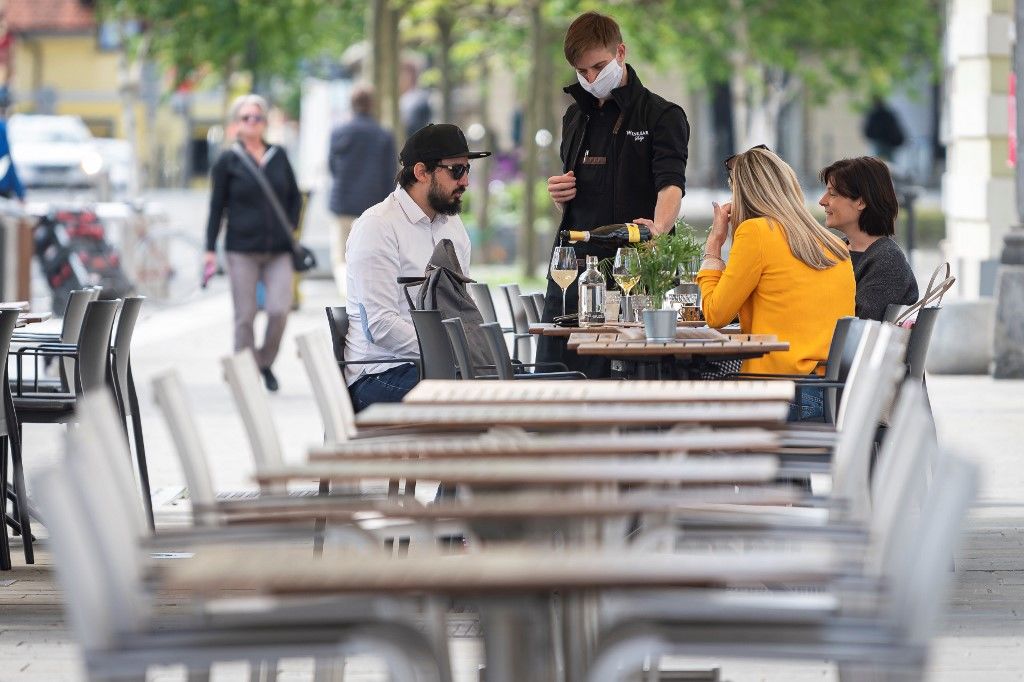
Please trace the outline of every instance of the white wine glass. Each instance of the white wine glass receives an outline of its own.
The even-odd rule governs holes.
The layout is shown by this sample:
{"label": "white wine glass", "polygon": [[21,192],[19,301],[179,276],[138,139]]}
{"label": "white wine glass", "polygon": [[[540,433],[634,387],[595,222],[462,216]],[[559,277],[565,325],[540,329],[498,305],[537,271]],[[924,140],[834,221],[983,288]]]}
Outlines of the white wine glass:
{"label": "white wine glass", "polygon": [[568,287],[576,280],[578,273],[576,255],[573,247],[556,246],[553,250],[550,267],[550,274],[552,278],[562,289],[562,316],[566,315],[566,295]]}
{"label": "white wine glass", "polygon": [[621,247],[616,252],[613,265],[612,275],[625,297],[629,297],[632,290],[639,281],[641,271],[639,254],[636,248],[630,247]]}

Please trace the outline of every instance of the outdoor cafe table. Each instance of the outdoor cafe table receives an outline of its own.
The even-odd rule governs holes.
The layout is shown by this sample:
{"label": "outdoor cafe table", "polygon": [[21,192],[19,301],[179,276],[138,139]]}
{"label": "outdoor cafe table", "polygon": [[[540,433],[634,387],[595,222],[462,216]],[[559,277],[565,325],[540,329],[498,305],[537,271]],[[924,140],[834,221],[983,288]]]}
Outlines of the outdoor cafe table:
{"label": "outdoor cafe table", "polygon": [[575,333],[569,336],[567,347],[582,356],[591,355],[603,356],[612,360],[613,376],[636,377],[652,371],[656,378],[687,378],[697,374],[711,361],[744,360],[761,357],[769,352],[789,350],[789,343],[778,339],[775,335],[725,334],[720,338],[698,339],[694,338],[680,339],[668,342],[651,342],[634,333],[597,333],[589,331]]}
{"label": "outdoor cafe table", "polygon": [[376,403],[356,415],[356,422],[359,427],[380,427],[413,426],[421,430],[484,430],[504,426],[538,429],[578,430],[591,428],[672,426],[682,424],[768,426],[781,424],[788,414],[789,403],[785,400],[754,402],[633,403],[488,405],[482,404],[453,406],[448,404]]}
{"label": "outdoor cafe table", "polygon": [[501,456],[540,457],[577,454],[618,456],[632,454],[767,451],[777,449],[781,442],[776,432],[759,428],[742,428],[714,430],[705,428],[689,428],[656,432],[644,431],[581,433],[532,433],[511,429],[501,429],[475,436],[437,437],[410,436],[399,439],[360,439],[313,447],[309,450],[309,461],[317,461],[381,458],[476,458]]}
{"label": "outdoor cafe table", "polygon": [[425,380],[416,385],[403,399],[404,403],[492,404],[593,403],[746,402],[771,401],[792,401],[795,393],[795,384],[790,381],[645,381],[624,382],[577,380],[547,381],[538,382],[487,380],[471,381]]}
{"label": "outdoor cafe table", "polygon": [[[593,549],[565,551],[519,546],[459,554],[414,554],[391,556],[327,547],[321,556],[312,559],[308,548],[273,546],[202,547],[189,559],[158,565],[161,588],[179,599],[182,591],[210,598],[249,599],[258,595],[284,600],[296,598],[307,605],[311,597],[328,605],[333,598],[341,604],[346,595],[361,594],[385,597],[460,596],[475,601],[480,614],[488,681],[497,682],[559,679],[557,658],[565,667],[565,680],[582,681],[596,631],[596,597],[601,591],[776,584],[825,584],[841,571],[844,563],[838,551],[826,545],[812,544],[787,551],[757,550],[728,554],[707,550],[661,553]],[[561,592],[562,637],[554,630],[552,592]]]}

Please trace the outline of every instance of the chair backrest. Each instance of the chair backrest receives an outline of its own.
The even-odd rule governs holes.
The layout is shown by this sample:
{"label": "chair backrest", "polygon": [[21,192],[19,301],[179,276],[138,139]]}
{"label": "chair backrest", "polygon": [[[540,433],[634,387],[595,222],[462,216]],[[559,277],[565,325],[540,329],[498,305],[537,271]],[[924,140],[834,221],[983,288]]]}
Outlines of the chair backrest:
{"label": "chair backrest", "polygon": [[514,372],[502,331],[498,323],[486,323],[479,326],[483,330],[492,355],[499,379],[508,380],[514,379]]}
{"label": "chair backrest", "polygon": [[[139,539],[150,536],[148,519],[135,478],[132,456],[112,395],[107,389],[100,389],[76,401],[76,413],[78,417],[78,426],[74,434],[86,434],[89,439],[80,441],[90,446],[81,450],[85,455],[92,458],[95,471],[111,477],[112,483],[117,489],[117,498],[122,507],[122,514],[130,525],[133,536]],[[91,446],[95,443],[103,444],[99,449]]]}
{"label": "chair backrest", "polygon": [[62,591],[67,616],[78,643],[87,652],[111,648],[115,644],[117,633],[113,611],[115,597],[107,581],[103,564],[88,532],[88,517],[80,502],[77,488],[65,467],[55,466],[38,471],[32,481],[33,494],[45,519],[58,580]]}
{"label": "chair backrest", "polygon": [[[114,377],[122,396],[126,396],[129,389],[129,373],[131,346],[133,335],[145,297],[141,296],[130,296],[123,300],[117,320],[113,343],[114,355]],[[125,400],[125,409],[131,409],[129,401]]]}
{"label": "chair backrest", "polygon": [[925,364],[931,339],[939,312],[941,311],[941,307],[929,307],[919,310],[910,332],[910,338],[907,351],[907,376],[919,380],[923,379],[925,370]]}
{"label": "chair backrest", "polygon": [[337,364],[332,357],[329,341],[321,332],[314,331],[296,336],[296,343],[308,377],[313,387],[315,399],[323,421],[325,430],[325,440],[327,444],[340,443],[354,438],[357,433],[355,425],[355,415],[348,390]]}
{"label": "chair backrest", "polygon": [[545,307],[545,297],[543,293],[536,292],[532,294],[532,295],[539,320],[543,320],[544,309]]}
{"label": "chair backrest", "polygon": [[332,341],[332,347],[334,355],[337,362],[344,362],[344,357],[345,341],[349,325],[349,320],[346,308],[342,306],[327,306],[325,309]]}
{"label": "chair backrest", "polygon": [[[840,368],[841,377],[837,380],[843,382],[846,388],[853,387],[866,370],[866,363],[873,349],[882,323],[870,320],[859,320],[852,325],[844,343],[843,357],[840,362],[844,367]],[[842,430],[848,403],[845,392],[840,393],[835,416],[836,428]]]}
{"label": "chair backrest", "polygon": [[[60,336],[61,343],[70,344],[77,344],[79,339],[87,305],[96,298],[95,292],[92,288],[70,291],[70,293],[65,307]],[[63,391],[70,392],[75,391],[74,372],[75,362],[73,358],[63,358],[60,364],[60,375]]]}
{"label": "chair backrest", "polygon": [[856,358],[858,375],[844,397],[844,418],[833,455],[833,495],[846,501],[845,517],[858,522],[865,522],[870,513],[870,464],[875,435],[880,419],[891,404],[902,376],[902,364],[906,341],[906,333],[890,324],[876,330],[866,330],[866,334],[877,334],[875,342],[865,342],[863,347],[869,350]]}
{"label": "chair backrest", "polygon": [[[824,373],[826,380],[836,382],[845,382],[858,347],[859,342],[867,321],[852,317],[845,317],[837,320],[829,350]],[[824,392],[824,419],[826,423],[836,423],[838,407],[842,399],[842,389],[834,388],[827,388]]]}
{"label": "chair backrest", "polygon": [[470,355],[467,336],[463,322],[460,318],[450,318],[442,321],[450,341],[452,350],[455,356],[458,367],[458,374],[459,378],[468,380],[476,378],[476,369],[473,364]]}
{"label": "chair backrest", "polygon": [[114,300],[96,300],[88,303],[78,343],[77,383],[78,393],[84,394],[106,386],[110,371],[109,349],[115,316],[121,304],[120,299]]}
{"label": "chair backrest", "polygon": [[540,314],[537,309],[532,295],[526,294],[522,294],[520,297],[527,320],[528,324],[536,324],[540,322]]}
{"label": "chair backrest", "polygon": [[177,371],[172,370],[158,375],[153,379],[154,398],[163,415],[179,458],[192,502],[193,523],[198,526],[217,526],[217,516],[213,510],[216,503],[216,494],[203,443],[189,407],[189,403],[183,384]]}
{"label": "chair backrest", "polygon": [[417,337],[421,361],[420,371],[422,380],[432,379],[453,380],[457,378],[456,358],[449,338],[442,323],[442,312],[438,310],[412,310],[410,313]]}
{"label": "chair backrest", "polygon": [[473,282],[467,284],[467,288],[470,295],[480,312],[484,322],[498,322],[497,314],[493,299],[488,284],[484,283]]}
{"label": "chair backrest", "polygon": [[936,468],[934,482],[920,514],[920,527],[907,534],[906,541],[897,543],[907,551],[900,551],[901,563],[887,576],[891,595],[882,603],[892,621],[910,644],[926,648],[942,619],[953,574],[950,568],[950,562],[963,538],[962,526],[977,490],[977,466],[958,457],[946,456],[941,458]]}
{"label": "chair backrest", "polygon": [[[250,442],[257,471],[281,468],[284,463],[281,445],[267,393],[262,384],[260,373],[251,349],[245,349],[240,352],[222,359],[226,379],[229,385],[237,408],[242,416],[246,432]],[[283,493],[287,490],[285,484],[260,484],[264,492]]]}
{"label": "chair backrest", "polygon": [[904,304],[892,303],[887,305],[883,314],[882,322],[895,323],[896,320],[906,307]]}
{"label": "chair backrest", "polygon": [[[10,349],[11,341],[21,311],[17,309],[0,309],[0,357],[7,358]],[[0,435],[5,436],[9,434],[8,425],[6,421],[6,410],[0,409]],[[3,380],[7,381],[6,361]],[[0,530],[1,533],[6,531]]]}
{"label": "chair backrest", "polygon": [[519,284],[508,284],[501,286],[510,310],[513,328],[516,335],[525,335],[514,340],[515,346],[513,356],[523,362],[531,362],[532,339],[529,335],[529,324],[521,296]]}
{"label": "chair backrest", "polygon": [[108,471],[98,473],[95,468],[102,467],[104,460],[102,453],[103,445],[92,432],[73,432],[70,437],[65,465],[78,491],[78,495],[88,520],[84,524],[91,537],[94,549],[101,563],[113,600],[111,611],[115,626],[120,633],[138,631],[148,620],[149,602],[142,588],[145,572],[139,551],[139,538],[133,533],[133,525],[124,511],[125,507],[114,478]]}

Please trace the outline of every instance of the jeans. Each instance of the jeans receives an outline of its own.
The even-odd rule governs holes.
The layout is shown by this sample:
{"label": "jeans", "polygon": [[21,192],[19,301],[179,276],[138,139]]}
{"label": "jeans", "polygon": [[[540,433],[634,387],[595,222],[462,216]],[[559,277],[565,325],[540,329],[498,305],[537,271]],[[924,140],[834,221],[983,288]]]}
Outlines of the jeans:
{"label": "jeans", "polygon": [[419,373],[415,364],[402,364],[383,372],[362,376],[349,387],[354,409],[357,413],[374,403],[383,402],[399,402],[419,382]]}
{"label": "jeans", "polygon": [[820,387],[808,386],[802,387],[798,386],[796,398],[798,402],[790,403],[790,409],[787,421],[791,422],[812,421],[824,421],[823,401],[824,397],[824,389]]}

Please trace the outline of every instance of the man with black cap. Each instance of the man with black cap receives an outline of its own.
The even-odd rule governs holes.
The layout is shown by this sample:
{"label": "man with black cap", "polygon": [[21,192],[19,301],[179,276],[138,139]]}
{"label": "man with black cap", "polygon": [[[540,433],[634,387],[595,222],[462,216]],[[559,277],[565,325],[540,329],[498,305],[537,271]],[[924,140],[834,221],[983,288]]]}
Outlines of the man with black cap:
{"label": "man with black cap", "polygon": [[[457,126],[449,124],[431,124],[411,135],[400,153],[401,168],[396,178],[398,186],[385,200],[365,211],[354,223],[346,248],[349,329],[345,341],[346,360],[406,358],[418,355],[418,345],[403,287],[397,283],[398,277],[421,277],[437,243],[446,238],[453,241],[463,273],[468,273],[471,248],[468,235],[459,216],[462,195],[467,187],[471,160],[488,156],[490,152],[470,151],[464,134]],[[356,412],[375,402],[398,402],[419,381],[416,365],[405,361],[396,361],[346,366],[346,378]]]}

